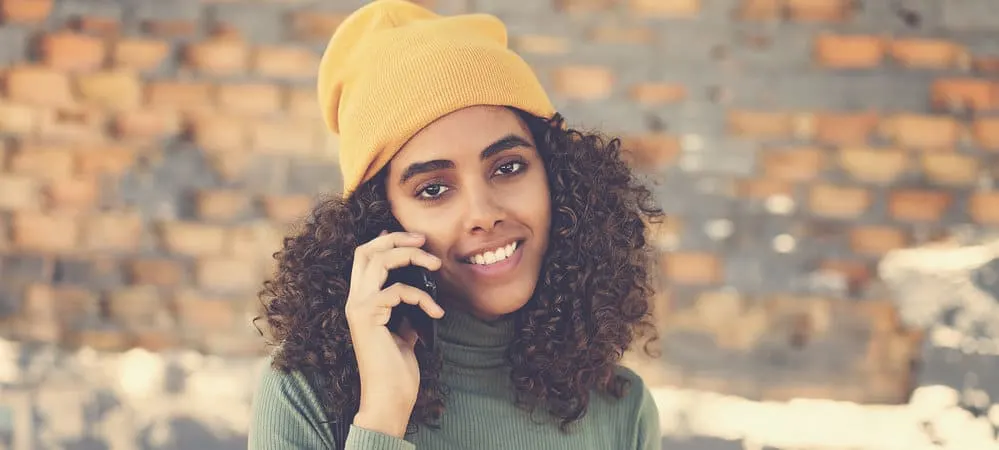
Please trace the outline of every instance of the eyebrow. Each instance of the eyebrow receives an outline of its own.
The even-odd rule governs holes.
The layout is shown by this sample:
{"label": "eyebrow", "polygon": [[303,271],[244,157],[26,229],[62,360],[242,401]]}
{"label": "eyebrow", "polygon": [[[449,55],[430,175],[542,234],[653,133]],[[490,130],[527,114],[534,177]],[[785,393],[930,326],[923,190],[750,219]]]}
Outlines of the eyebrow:
{"label": "eyebrow", "polygon": [[[492,143],[480,152],[480,160],[488,159],[496,154],[506,150],[518,147],[526,147],[531,148],[532,146],[526,139],[514,134],[509,134]],[[430,160],[432,161],[418,162],[409,165],[403,173],[398,184],[404,184],[410,179],[420,174],[438,170],[454,168],[454,163],[449,160]]]}

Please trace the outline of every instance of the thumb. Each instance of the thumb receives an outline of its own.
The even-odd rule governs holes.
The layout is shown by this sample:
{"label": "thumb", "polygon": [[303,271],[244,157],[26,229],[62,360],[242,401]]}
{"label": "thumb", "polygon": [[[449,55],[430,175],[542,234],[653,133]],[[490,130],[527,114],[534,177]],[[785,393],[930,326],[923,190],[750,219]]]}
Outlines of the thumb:
{"label": "thumb", "polygon": [[408,350],[413,350],[418,340],[418,335],[415,329],[411,325],[408,318],[403,320],[398,330],[400,339],[404,342]]}

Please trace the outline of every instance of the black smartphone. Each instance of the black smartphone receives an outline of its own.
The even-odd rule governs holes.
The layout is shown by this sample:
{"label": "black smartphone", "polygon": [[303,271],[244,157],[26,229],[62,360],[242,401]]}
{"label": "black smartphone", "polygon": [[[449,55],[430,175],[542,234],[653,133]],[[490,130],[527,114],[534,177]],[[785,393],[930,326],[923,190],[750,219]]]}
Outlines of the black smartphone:
{"label": "black smartphone", "polygon": [[[404,319],[408,320],[410,324],[416,332],[419,338],[418,345],[423,345],[428,351],[433,352],[436,338],[436,320],[432,318],[423,310],[419,306],[406,303],[401,303],[393,308],[387,327],[392,333],[397,333]],[[428,269],[414,265],[390,270],[384,288],[396,283],[403,283],[420,289],[428,293],[432,299],[437,302],[437,286],[432,274]]]}

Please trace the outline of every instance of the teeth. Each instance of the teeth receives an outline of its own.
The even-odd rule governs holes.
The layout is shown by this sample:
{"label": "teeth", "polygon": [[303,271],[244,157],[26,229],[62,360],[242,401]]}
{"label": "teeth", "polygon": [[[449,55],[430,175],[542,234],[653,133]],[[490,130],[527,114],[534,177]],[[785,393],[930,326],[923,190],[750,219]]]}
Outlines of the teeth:
{"label": "teeth", "polygon": [[487,265],[502,261],[508,258],[513,254],[517,247],[517,243],[515,242],[504,247],[498,248],[494,250],[475,255],[469,258],[469,262],[480,265]]}

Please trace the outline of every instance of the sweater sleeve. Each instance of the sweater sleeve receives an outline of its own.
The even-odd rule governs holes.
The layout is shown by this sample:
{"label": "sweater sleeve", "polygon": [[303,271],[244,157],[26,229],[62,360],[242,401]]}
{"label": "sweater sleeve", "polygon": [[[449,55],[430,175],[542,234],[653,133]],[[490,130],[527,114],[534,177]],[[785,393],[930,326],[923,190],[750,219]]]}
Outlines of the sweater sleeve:
{"label": "sweater sleeve", "polygon": [[636,429],[636,450],[660,450],[662,447],[662,437],[658,407],[648,387],[642,382],[642,396],[638,413],[638,421]]}
{"label": "sweater sleeve", "polygon": [[[248,450],[336,450],[331,427],[325,424],[325,416],[322,411],[321,404],[305,378],[300,373],[285,373],[275,370],[268,364],[261,377],[252,403],[251,420],[248,436]],[[415,445],[402,439],[351,425],[343,450],[415,450]]]}

